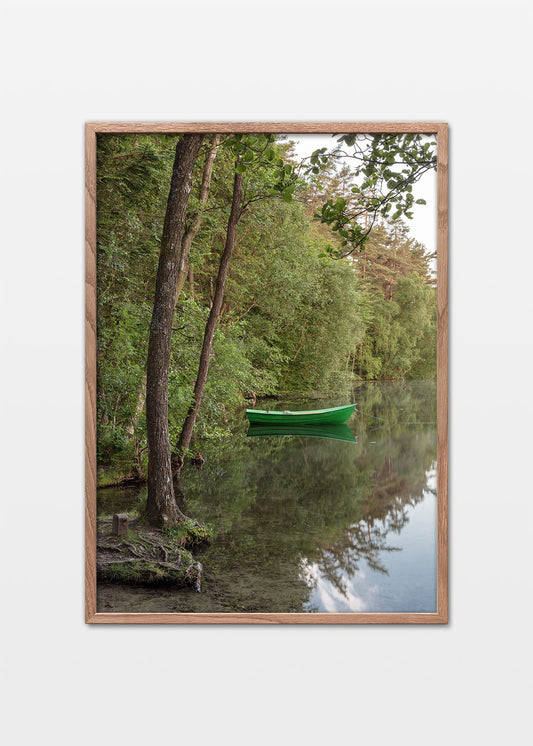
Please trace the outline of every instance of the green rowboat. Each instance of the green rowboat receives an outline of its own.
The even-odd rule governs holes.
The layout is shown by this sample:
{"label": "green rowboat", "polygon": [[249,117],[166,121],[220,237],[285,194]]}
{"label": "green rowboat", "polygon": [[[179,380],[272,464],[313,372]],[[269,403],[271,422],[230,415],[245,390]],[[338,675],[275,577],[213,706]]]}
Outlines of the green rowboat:
{"label": "green rowboat", "polygon": [[344,424],[351,416],[355,408],[356,403],[348,405],[326,409],[306,411],[271,411],[251,409],[245,409],[250,423],[271,424],[317,425],[320,424]]}

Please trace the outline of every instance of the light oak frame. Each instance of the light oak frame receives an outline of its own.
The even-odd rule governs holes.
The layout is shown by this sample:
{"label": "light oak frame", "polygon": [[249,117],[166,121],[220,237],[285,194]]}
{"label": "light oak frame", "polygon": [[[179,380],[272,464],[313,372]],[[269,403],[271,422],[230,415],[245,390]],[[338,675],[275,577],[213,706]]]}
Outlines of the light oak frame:
{"label": "light oak frame", "polygon": [[[448,125],[441,122],[323,122],[319,123],[299,122],[187,122],[92,122],[85,126],[85,239],[86,243],[85,400],[85,617],[86,623],[113,624],[135,623],[140,624],[360,624],[446,624],[448,620]],[[97,521],[96,498],[96,241],[96,138],[99,133],[181,133],[185,132],[220,133],[235,133],[264,132],[281,134],[418,133],[437,134],[437,426],[437,613],[130,613],[97,613],[96,542]]]}

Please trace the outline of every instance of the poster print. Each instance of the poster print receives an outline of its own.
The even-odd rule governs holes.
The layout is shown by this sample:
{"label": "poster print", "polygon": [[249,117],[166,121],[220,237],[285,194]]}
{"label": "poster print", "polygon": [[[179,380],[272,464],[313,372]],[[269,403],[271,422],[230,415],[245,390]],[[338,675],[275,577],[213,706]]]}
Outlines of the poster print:
{"label": "poster print", "polygon": [[447,125],[438,123],[193,123],[94,123],[86,126],[86,435],[86,621],[94,623],[441,623],[447,622]]}

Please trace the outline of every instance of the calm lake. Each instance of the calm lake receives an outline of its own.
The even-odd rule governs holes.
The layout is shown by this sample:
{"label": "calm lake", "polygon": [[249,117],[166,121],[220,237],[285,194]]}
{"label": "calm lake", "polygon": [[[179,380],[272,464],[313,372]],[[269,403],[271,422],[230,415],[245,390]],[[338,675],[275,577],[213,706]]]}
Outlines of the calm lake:
{"label": "calm lake", "polygon": [[[368,383],[355,386],[351,394],[359,411],[347,422],[355,441],[294,435],[248,435],[249,427],[244,411],[236,413],[231,434],[221,443],[198,442],[193,449],[201,451],[206,461],[200,470],[188,461],[183,470],[180,483],[185,514],[213,525],[216,537],[207,549],[193,553],[204,566],[202,592],[161,590],[105,584],[98,587],[98,612],[436,612],[436,382]],[[139,498],[139,490],[102,489],[98,494],[98,511],[101,516],[133,509]],[[335,397],[256,402],[257,409],[316,409],[348,403],[350,394]]]}

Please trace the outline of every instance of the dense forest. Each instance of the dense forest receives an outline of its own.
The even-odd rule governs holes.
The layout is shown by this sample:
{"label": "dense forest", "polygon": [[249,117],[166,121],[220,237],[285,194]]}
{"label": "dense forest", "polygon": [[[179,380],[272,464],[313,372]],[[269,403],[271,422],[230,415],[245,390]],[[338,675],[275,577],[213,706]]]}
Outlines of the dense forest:
{"label": "dense forest", "polygon": [[[387,202],[376,196],[376,177],[369,171],[360,176],[343,157],[320,151],[302,163],[290,140],[257,135],[217,136],[198,137],[190,167],[191,182],[182,221],[177,297],[172,313],[168,375],[168,438],[179,463],[195,438],[222,439],[234,412],[260,397],[315,392],[343,391],[353,381],[433,378],[436,373],[436,285],[431,254],[409,234],[414,176],[405,168],[407,187]],[[165,240],[169,234],[169,188],[172,195],[181,135],[98,135],[97,170],[98,394],[97,408],[98,456],[101,483],[130,477],[146,479],[148,459],[147,416],[147,361],[154,336],[154,313]],[[403,147],[415,148],[417,169],[430,144],[411,135],[412,142],[378,144],[390,165]],[[400,182],[385,171],[390,194]],[[347,137],[343,145],[354,146]]]}

